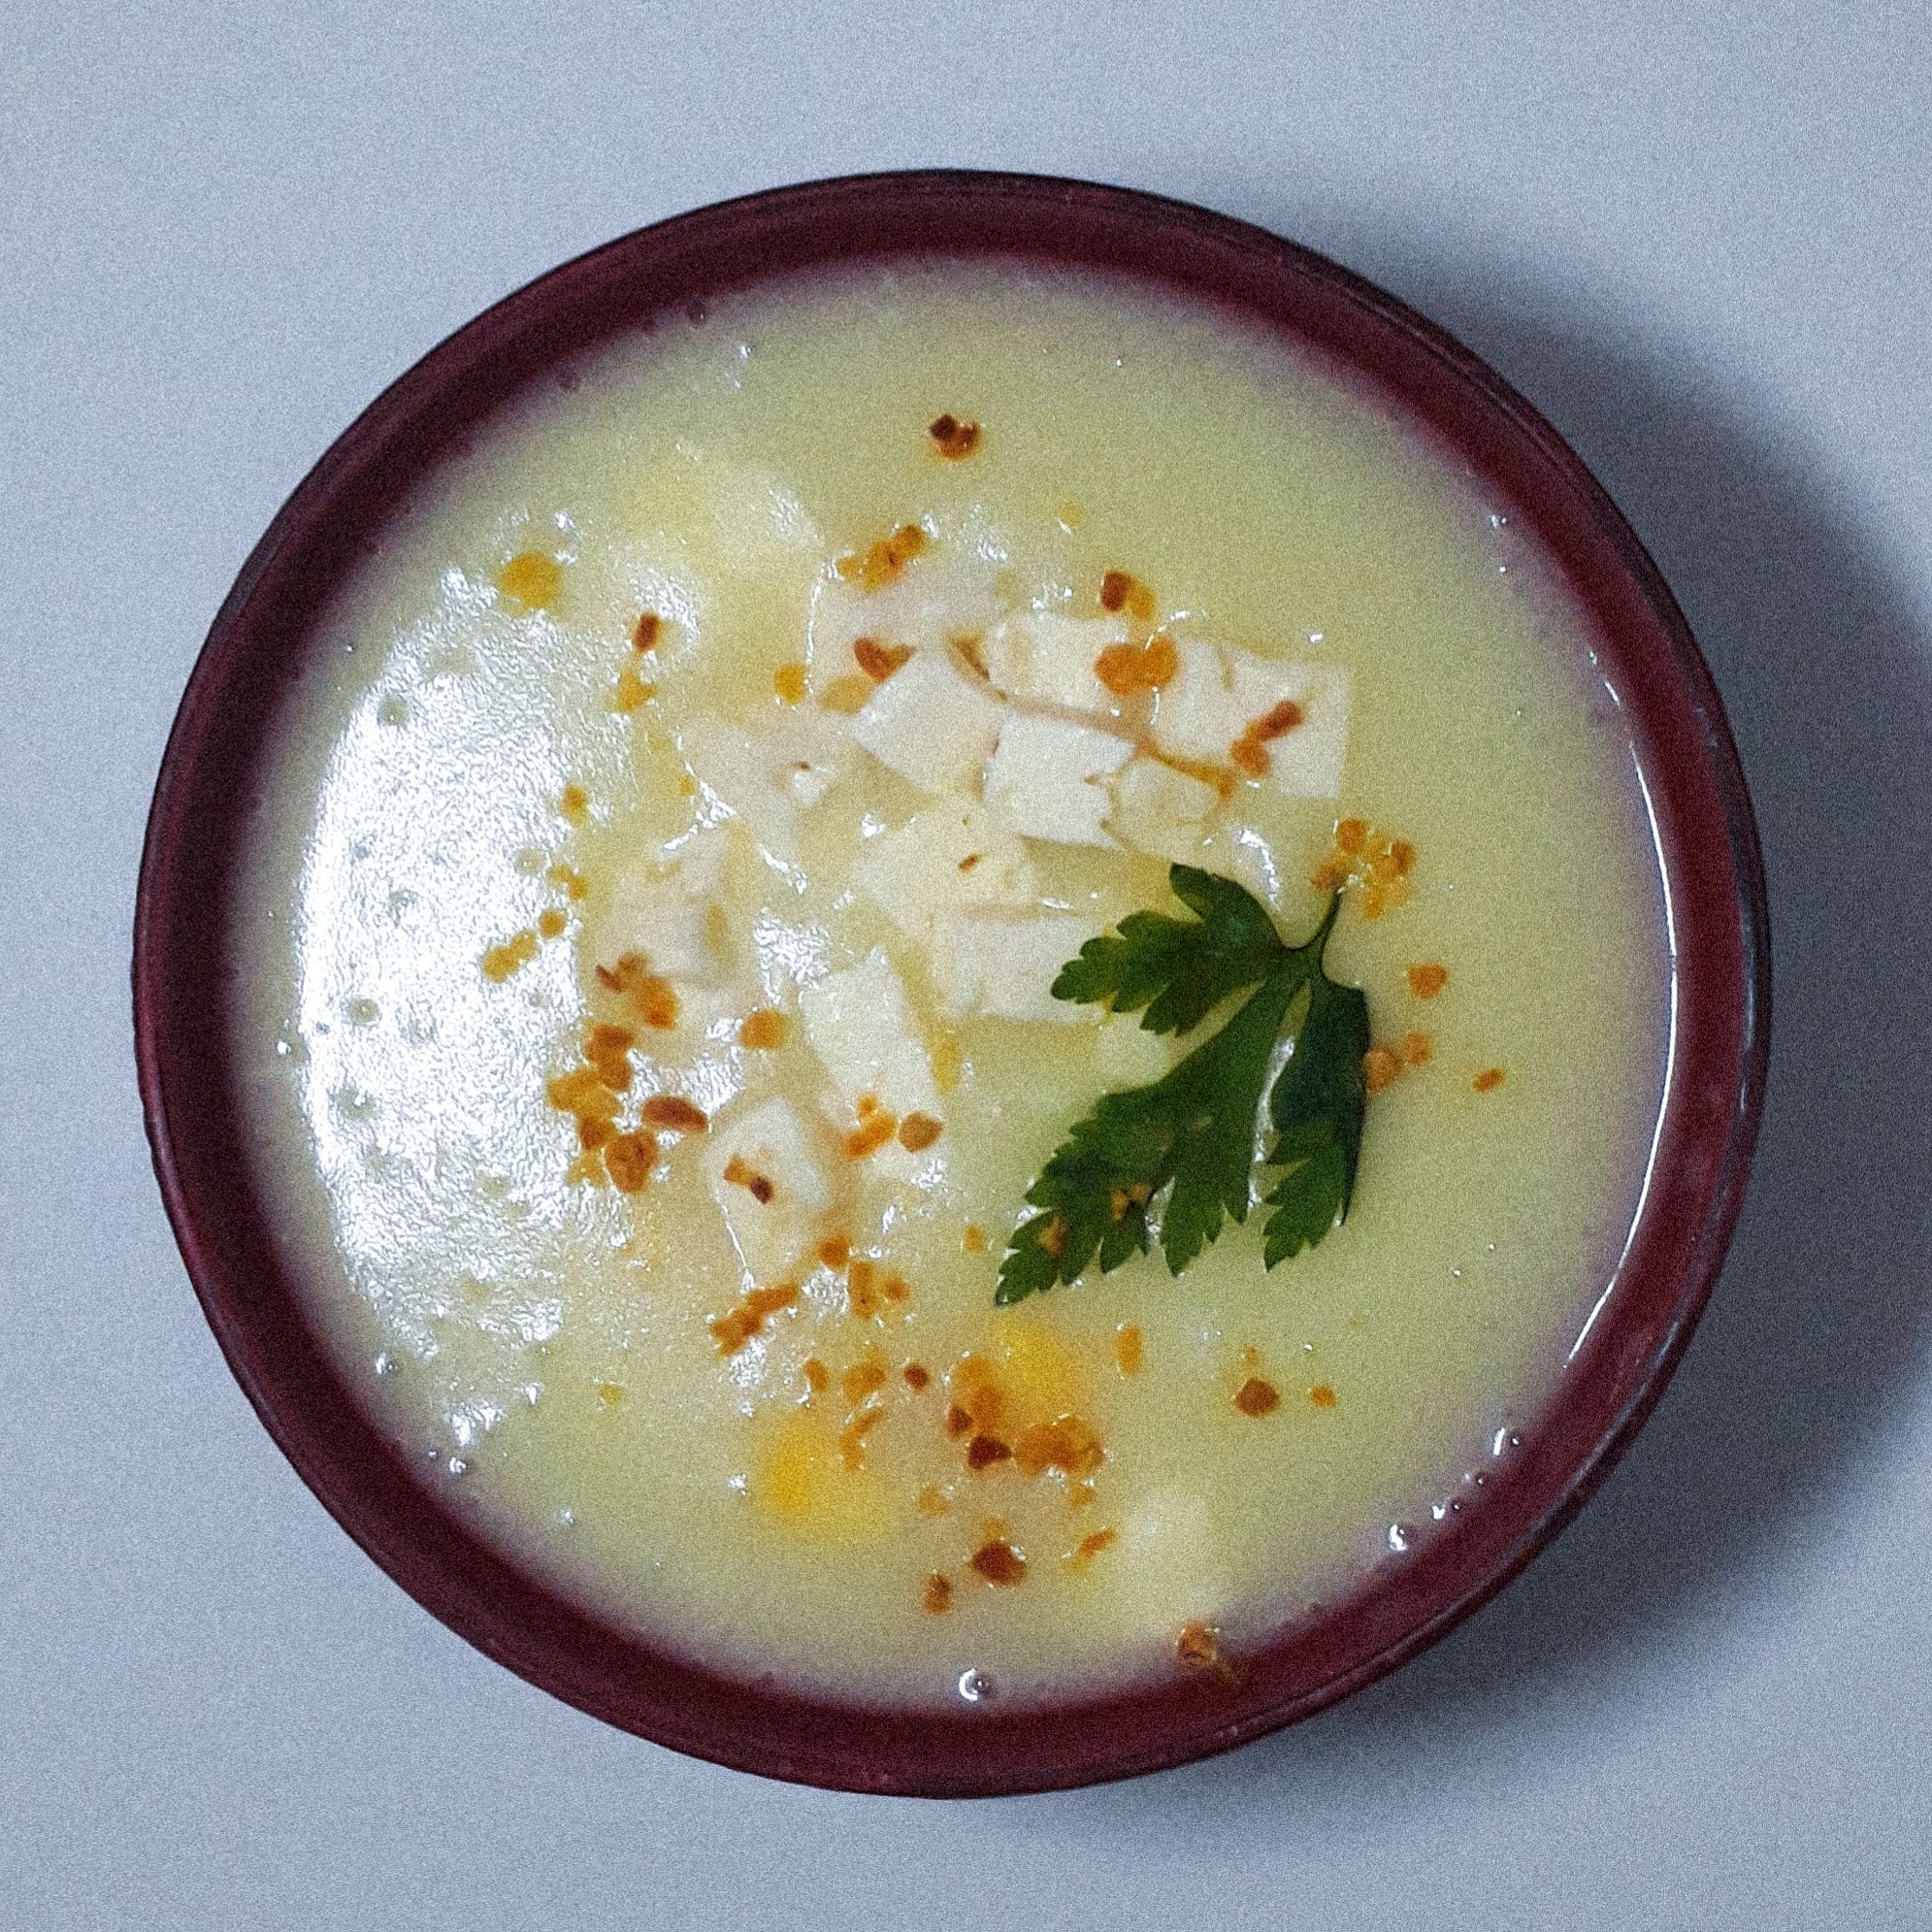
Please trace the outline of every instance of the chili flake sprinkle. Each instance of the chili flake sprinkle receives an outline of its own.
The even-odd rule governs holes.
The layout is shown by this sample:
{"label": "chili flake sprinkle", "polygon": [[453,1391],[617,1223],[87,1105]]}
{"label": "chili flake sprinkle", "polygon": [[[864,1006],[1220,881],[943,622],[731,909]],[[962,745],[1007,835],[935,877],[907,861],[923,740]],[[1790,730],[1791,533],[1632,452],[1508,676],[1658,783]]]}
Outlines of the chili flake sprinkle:
{"label": "chili flake sprinkle", "polygon": [[654,649],[659,641],[663,621],[656,611],[645,610],[639,616],[633,629],[631,641],[634,650],[640,654],[646,653]]}
{"label": "chili flake sprinkle", "polygon": [[589,802],[588,794],[579,783],[567,783],[559,799],[559,809],[562,816],[572,824],[582,825],[588,816]]}
{"label": "chili flake sprinkle", "polygon": [[1110,569],[1102,576],[1098,599],[1101,608],[1110,613],[1117,613],[1125,609],[1133,617],[1143,621],[1151,620],[1157,607],[1151,588],[1125,572]]}
{"label": "chili flake sprinkle", "polygon": [[1401,1070],[1401,1061],[1386,1047],[1374,1046],[1363,1057],[1362,1064],[1364,1083],[1371,1094],[1384,1092],[1393,1081]]}
{"label": "chili flake sprinkle", "polygon": [[1272,1414],[1280,1405],[1281,1399],[1278,1390],[1264,1378],[1251,1376],[1241,1386],[1233,1397],[1234,1405],[1243,1415],[1257,1419]]}
{"label": "chili flake sprinkle", "polygon": [[1066,1559],[1069,1567],[1083,1570],[1094,1556],[1109,1548],[1118,1541],[1118,1532],[1110,1527],[1090,1533],[1083,1538]]}
{"label": "chili flake sprinkle", "polygon": [[708,1126],[708,1115],[683,1097],[665,1094],[656,1096],[645,1101],[640,1113],[645,1123],[656,1128],[684,1134],[704,1132]]}
{"label": "chili flake sprinkle", "polygon": [[530,549],[516,554],[504,565],[497,577],[497,588],[502,595],[534,611],[547,609],[557,599],[561,588],[562,573],[558,559],[544,552]]}
{"label": "chili flake sprinkle", "polygon": [[807,671],[803,663],[788,662],[779,666],[773,673],[773,694],[785,704],[796,704],[805,697]]}
{"label": "chili flake sprinkle", "polygon": [[1142,1331],[1135,1324],[1122,1324],[1116,1331],[1115,1342],[1116,1360],[1120,1373],[1125,1376],[1137,1375],[1141,1370],[1144,1353]]}
{"label": "chili flake sprinkle", "polygon": [[1172,681],[1178,671],[1178,656],[1174,641],[1163,633],[1158,633],[1143,645],[1129,643],[1109,646],[1097,655],[1094,669],[1098,681],[1115,696],[1126,698],[1141,693],[1161,690]]}
{"label": "chili flake sprinkle", "polygon": [[1338,1405],[1338,1398],[1332,1386],[1325,1383],[1311,1387],[1308,1392],[1310,1401],[1315,1407],[1326,1410],[1334,1410]]}
{"label": "chili flake sprinkle", "polygon": [[539,918],[538,929],[540,935],[546,938],[556,938],[564,933],[568,925],[567,916],[559,909],[552,907],[544,910]]}
{"label": "chili flake sprinkle", "polygon": [[485,977],[499,984],[506,981],[536,958],[539,950],[538,935],[533,930],[525,929],[512,935],[510,939],[488,949],[482,956],[481,969]]}
{"label": "chili flake sprinkle", "polygon": [[645,1131],[617,1133],[603,1148],[605,1162],[612,1183],[621,1193],[640,1193],[647,1185],[659,1151],[655,1136]]}
{"label": "chili flake sprinkle", "polygon": [[1500,1086],[1505,1078],[1505,1069],[1499,1066],[1491,1066],[1481,1071],[1474,1076],[1472,1087],[1478,1093],[1489,1093]]}
{"label": "chili flake sprinkle", "polygon": [[962,1233],[962,1251],[971,1256],[985,1253],[988,1245],[985,1230],[975,1224],[967,1224]]}
{"label": "chili flake sprinkle", "polygon": [[1449,976],[1447,968],[1439,964],[1427,963],[1408,966],[1406,976],[1410,990],[1416,998],[1426,999],[1435,998],[1447,984]]}
{"label": "chili flake sprinkle", "polygon": [[866,675],[876,683],[886,681],[908,663],[913,655],[912,647],[901,644],[886,644],[870,637],[860,637],[854,640],[852,648],[854,659]]}
{"label": "chili flake sprinkle", "polygon": [[976,1472],[1000,1462],[1013,1459],[1014,1449],[1001,1439],[987,1434],[976,1434],[967,1442],[966,1455],[966,1466]]}
{"label": "chili flake sprinkle", "polygon": [[776,1186],[770,1177],[756,1170],[739,1155],[733,1155],[723,1168],[722,1177],[727,1184],[743,1187],[761,1206],[770,1205],[776,1195]]}
{"label": "chili flake sprinkle", "polygon": [[614,966],[597,966],[594,974],[604,990],[621,995],[648,1027],[667,1031],[677,1024],[679,1003],[675,991],[667,979],[650,971],[648,958],[639,952],[623,954]]}
{"label": "chili flake sprinkle", "polygon": [[1415,1067],[1427,1064],[1433,1056],[1433,1041],[1429,1034],[1411,1031],[1402,1037],[1402,1058],[1406,1066]]}
{"label": "chili flake sprinkle", "polygon": [[906,1363],[901,1370],[901,1378],[909,1390],[916,1393],[924,1391],[932,1381],[931,1373],[922,1363],[912,1361]]}
{"label": "chili flake sprinkle", "polygon": [[903,572],[907,564],[924,550],[928,542],[927,532],[917,523],[906,523],[898,527],[888,538],[876,540],[863,552],[848,553],[837,560],[835,567],[838,576],[849,581],[857,581],[865,592],[871,593],[896,580]]}
{"label": "chili flake sprinkle", "polygon": [[783,1283],[770,1287],[753,1289],[730,1311],[709,1321],[708,1326],[722,1357],[734,1356],[764,1331],[770,1318],[800,1302],[800,1291],[795,1284]]}
{"label": "chili flake sprinkle", "polygon": [[867,1159],[893,1138],[898,1125],[896,1117],[880,1108],[868,1113],[862,1108],[862,1117],[859,1125],[845,1137],[844,1150],[847,1158],[856,1161]]}
{"label": "chili flake sprinkle", "polygon": [[907,1115],[899,1125],[898,1137],[901,1145],[909,1152],[920,1152],[932,1146],[940,1136],[943,1130],[942,1123],[929,1115],[916,1111]]}
{"label": "chili flake sprinkle", "polygon": [[1028,1566],[1024,1555],[1003,1538],[993,1538],[982,1544],[969,1559],[970,1565],[986,1582],[997,1587],[1013,1587],[1024,1581]]}
{"label": "chili flake sprinkle", "polygon": [[945,1615],[952,1607],[952,1583],[944,1573],[935,1572],[927,1577],[922,1590],[922,1607],[928,1615]]}
{"label": "chili flake sprinkle", "polygon": [[1371,921],[1407,901],[1418,853],[1412,842],[1387,835],[1359,818],[1348,818],[1337,822],[1333,849],[1310,876],[1320,891],[1332,892],[1351,885],[1359,889],[1361,917]]}
{"label": "chili flake sprinkle", "polygon": [[948,412],[934,419],[929,426],[928,434],[935,444],[939,455],[947,461],[960,461],[972,454],[979,445],[982,432],[978,422],[963,420]]}
{"label": "chili flake sprinkle", "polygon": [[610,708],[617,713],[626,714],[636,711],[655,696],[656,687],[640,677],[630,667],[624,667],[617,676],[608,701]]}
{"label": "chili flake sprinkle", "polygon": [[783,1045],[788,1031],[788,1022],[784,1014],[771,1009],[757,1009],[745,1017],[738,1029],[738,1043],[749,1050],[761,1051],[773,1050]]}

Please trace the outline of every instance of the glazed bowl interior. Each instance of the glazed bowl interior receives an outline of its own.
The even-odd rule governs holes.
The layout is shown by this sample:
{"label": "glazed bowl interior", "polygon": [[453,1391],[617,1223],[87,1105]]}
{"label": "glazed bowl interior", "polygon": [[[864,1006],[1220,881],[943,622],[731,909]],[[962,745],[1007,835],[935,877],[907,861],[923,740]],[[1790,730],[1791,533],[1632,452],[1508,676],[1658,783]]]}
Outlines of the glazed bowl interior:
{"label": "glazed bowl interior", "polygon": [[[927,1794],[988,1794],[1063,1786],[1174,1765],[1309,1715],[1408,1659],[1500,1588],[1580,1508],[1654,1402],[1707,1297],[1740,1203],[1763,1087],[1768,982],[1762,874],[1748,800],[1715,689],[1672,599],[1631,530],[1556,434],[1493,373],[1424,318],[1332,264],[1275,237],[1203,211],[1117,189],[1024,177],[938,173],[869,177],[775,191],[673,219],[568,264],[506,300],[441,345],[377,400],[314,467],[259,542],[216,618],[180,707],[153,803],[137,909],[133,992],[141,1084],[157,1172],[190,1277],[232,1369],[275,1439],[338,1521],[421,1604],[494,1658],[593,1715],[685,1752],[761,1773],[846,1788]],[[1039,1708],[891,1711],[845,1705],[701,1669],[572,1603],[485,1542],[419,1482],[359,1406],[311,1322],[247,1163],[231,1016],[236,867],[275,722],[315,639],[314,620],[395,506],[480,420],[530,382],[606,339],[774,274],[914,254],[1002,258],[1123,273],[1235,311],[1356,372],[1448,447],[1538,539],[1585,610],[1631,735],[1663,884],[1672,983],[1665,1088],[1643,1196],[1615,1278],[1547,1407],[1453,1524],[1251,1657],[1238,1683],[1192,1677]]]}

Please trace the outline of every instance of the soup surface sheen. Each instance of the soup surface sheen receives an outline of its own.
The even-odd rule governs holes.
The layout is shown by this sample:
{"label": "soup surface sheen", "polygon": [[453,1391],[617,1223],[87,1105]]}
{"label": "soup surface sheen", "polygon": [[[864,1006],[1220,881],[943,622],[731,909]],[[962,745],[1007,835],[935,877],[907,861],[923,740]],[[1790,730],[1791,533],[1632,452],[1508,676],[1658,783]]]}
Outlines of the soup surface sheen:
{"label": "soup surface sheen", "polygon": [[[765,288],[612,344],[489,422],[379,533],[290,709],[240,903],[246,1063],[262,1177],[344,1373],[428,1483],[553,1586],[716,1668],[887,1703],[1064,1695],[1229,1659],[1449,1521],[1535,1418],[1613,1273],[1641,1186],[1662,1065],[1669,968],[1631,750],[1564,587],[1482,489],[1374,396],[1240,322],[1130,283],[935,261]],[[1327,966],[1367,993],[1377,1058],[1353,1208],[1321,1244],[1266,1271],[1260,1210],[1172,1279],[1158,1251],[1002,1310],[993,1304],[999,1260],[1040,1164],[1101,1092],[1152,1081],[1213,1027],[1173,1041],[1044,990],[1083,939],[1140,907],[1174,913],[1169,859],[1240,879],[1299,943],[1348,873]]]}

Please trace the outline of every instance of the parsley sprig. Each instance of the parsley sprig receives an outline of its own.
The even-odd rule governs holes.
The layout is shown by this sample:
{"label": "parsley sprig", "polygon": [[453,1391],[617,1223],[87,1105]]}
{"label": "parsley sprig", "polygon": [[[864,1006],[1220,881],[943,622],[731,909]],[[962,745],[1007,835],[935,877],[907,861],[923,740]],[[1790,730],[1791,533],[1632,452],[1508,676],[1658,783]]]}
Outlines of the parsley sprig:
{"label": "parsley sprig", "polygon": [[1221,1028],[1151,1085],[1103,1096],[1053,1154],[1025,1197],[1038,1211],[1014,1231],[1000,1268],[997,1301],[1005,1305],[1079,1277],[1096,1259],[1102,1274],[1149,1248],[1157,1232],[1170,1272],[1178,1275],[1221,1231],[1226,1219],[1246,1222],[1257,1152],[1257,1122],[1271,1059],[1290,1013],[1304,991],[1291,1053],[1267,1099],[1273,1140],[1261,1164],[1283,1171],[1267,1200],[1263,1261],[1268,1268],[1319,1241],[1347,1212],[1357,1175],[1365,1094],[1361,1063],[1370,1043],[1365,996],[1327,978],[1323,957],[1341,903],[1337,894],[1313,936],[1297,947],[1286,944],[1261,902],[1233,880],[1176,864],[1168,879],[1193,919],[1140,911],[1087,944],[1054,980],[1053,997],[1140,1013],[1143,1030],[1184,1034],[1236,993],[1248,996]]}

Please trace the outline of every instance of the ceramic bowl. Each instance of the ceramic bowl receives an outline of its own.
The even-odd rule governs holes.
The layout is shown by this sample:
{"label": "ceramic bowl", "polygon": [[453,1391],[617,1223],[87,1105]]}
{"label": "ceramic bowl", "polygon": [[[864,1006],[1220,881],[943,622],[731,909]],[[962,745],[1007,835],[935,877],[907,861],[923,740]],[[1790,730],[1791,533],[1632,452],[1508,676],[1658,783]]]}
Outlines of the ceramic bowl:
{"label": "ceramic bowl", "polygon": [[[495,1659],[585,1711],[675,1749],[767,1775],[868,1791],[957,1795],[1023,1792],[1142,1773],[1229,1747],[1321,1710],[1410,1659],[1497,1591],[1584,1504],[1654,1406],[1708,1297],[1740,1204],[1766,1070],[1768,959],[1763,875],[1749,802],[1716,689],[1668,588],[1619,510],[1552,428],[1490,368],[1424,317],[1333,263],[1270,234],[1203,210],[1106,186],[988,173],[887,174],[780,189],[661,222],[563,266],[495,306],[436,348],[377,400],[310,472],[261,539],[217,615],[184,696],[159,776],[142,867],[135,937],[134,1004],[141,1085],[157,1172],[189,1275],[233,1371],[280,1449],[343,1526],[418,1602]],[[311,622],[384,518],[431,465],[504,399],[606,337],[777,271],[880,261],[911,250],[1131,273],[1240,313],[1354,370],[1447,444],[1541,541],[1586,610],[1632,736],[1665,884],[1674,983],[1666,1089],[1648,1185],[1613,1286],[1549,1404],[1456,1517],[1342,1600],[1250,1657],[1238,1685],[1195,1675],[1049,1707],[880,1712],[713,1674],[577,1608],[487,1544],[419,1482],[366,1417],[306,1316],[302,1287],[278,1259],[268,1208],[250,1182],[229,1023],[232,879],[271,724],[315,637]]]}

